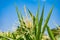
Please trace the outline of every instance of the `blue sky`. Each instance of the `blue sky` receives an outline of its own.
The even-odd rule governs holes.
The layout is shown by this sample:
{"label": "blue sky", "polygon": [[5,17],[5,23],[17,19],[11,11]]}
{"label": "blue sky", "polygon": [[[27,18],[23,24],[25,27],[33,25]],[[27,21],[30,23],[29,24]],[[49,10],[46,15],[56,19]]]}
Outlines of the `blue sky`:
{"label": "blue sky", "polygon": [[[26,5],[26,7],[30,9],[35,16],[37,9],[38,5],[38,1],[36,0],[0,0],[0,31],[9,31],[10,30],[11,31],[15,29],[18,24],[18,16],[17,18],[15,3],[18,7],[20,11],[21,10],[22,13],[25,17],[24,12],[24,5]],[[50,27],[50,28],[54,28],[56,26],[52,23],[54,22],[58,24],[59,26],[60,24],[60,0],[40,0],[40,10],[42,10],[42,7],[45,1],[45,6],[44,19],[45,19],[49,11],[52,6],[53,5],[54,5],[54,9],[51,16],[50,20],[48,24]],[[41,11],[40,12],[41,14]]]}

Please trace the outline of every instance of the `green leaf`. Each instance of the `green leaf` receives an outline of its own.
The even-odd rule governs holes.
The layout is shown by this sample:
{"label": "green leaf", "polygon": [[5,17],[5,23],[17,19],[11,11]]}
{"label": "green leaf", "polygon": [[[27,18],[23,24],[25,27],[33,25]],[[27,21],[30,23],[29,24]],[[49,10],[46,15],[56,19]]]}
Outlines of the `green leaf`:
{"label": "green leaf", "polygon": [[39,15],[39,7],[36,14],[35,22],[36,26],[36,35],[38,31],[38,27],[39,17],[38,19]]}
{"label": "green leaf", "polygon": [[50,10],[50,11],[45,21],[42,32],[43,34],[44,32],[49,20],[53,10],[53,6]]}
{"label": "green leaf", "polygon": [[33,29],[35,32],[35,36],[36,34],[36,28],[35,21],[35,17],[29,9],[28,10],[28,11],[30,15],[31,19],[32,17],[33,23]]}
{"label": "green leaf", "polygon": [[13,38],[14,39],[16,39],[16,35],[13,33],[12,32]]}
{"label": "green leaf", "polygon": [[47,26],[47,30],[49,35],[51,39],[51,40],[55,40],[54,36],[52,32],[49,27],[50,26]]}
{"label": "green leaf", "polygon": [[16,7],[16,9],[19,21],[21,26],[25,26],[25,23],[22,16],[21,12],[18,12],[18,7]]}
{"label": "green leaf", "polygon": [[43,5],[42,13],[39,21],[38,28],[38,40],[39,40],[41,31],[42,24],[43,22],[43,17],[44,11],[44,7]]}
{"label": "green leaf", "polygon": [[39,13],[40,9],[39,11],[40,7],[38,4],[38,10],[37,11],[35,21],[36,19],[36,25],[38,25],[39,17]]}
{"label": "green leaf", "polygon": [[16,7],[16,11],[18,16],[19,22],[21,22],[20,17],[20,13],[18,11],[18,7]]}
{"label": "green leaf", "polygon": [[53,10],[53,6],[50,10],[50,11],[45,21],[42,31],[40,38],[41,38],[44,33],[44,32],[49,20]]}
{"label": "green leaf", "polygon": [[35,17],[29,9],[28,10],[28,11],[30,15],[31,19],[32,17],[33,23],[34,25],[35,23]]}
{"label": "green leaf", "polygon": [[10,37],[0,35],[0,38],[4,39],[2,38],[4,38],[8,40],[12,40],[12,38],[8,38]]}
{"label": "green leaf", "polygon": [[35,25],[35,17],[29,9],[28,10],[28,11],[30,15],[30,17],[31,17],[33,21],[33,25]]}

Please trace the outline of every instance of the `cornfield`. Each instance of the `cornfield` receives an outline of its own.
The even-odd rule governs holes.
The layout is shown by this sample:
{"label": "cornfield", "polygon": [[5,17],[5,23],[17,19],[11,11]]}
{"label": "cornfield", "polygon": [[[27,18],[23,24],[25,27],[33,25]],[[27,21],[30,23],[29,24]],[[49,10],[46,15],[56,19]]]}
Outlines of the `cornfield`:
{"label": "cornfield", "polygon": [[[36,13],[36,16],[33,15],[33,13],[29,9],[24,6],[24,10],[26,14],[26,18],[23,17],[22,15],[21,12],[18,11],[18,7],[16,7],[16,11],[18,16],[18,19],[20,24],[18,27],[17,30],[11,33],[11,32],[0,32],[0,40],[58,40],[58,38],[57,35],[59,35],[60,30],[54,30],[54,29],[51,29],[49,28],[48,23],[54,7],[51,8],[47,16],[45,22],[43,18],[44,17],[44,8],[45,6],[43,5],[41,16],[39,17],[39,14],[40,12],[39,11],[40,11],[40,6],[38,6],[38,9]],[[45,35],[44,32],[47,30],[48,35]],[[28,17],[27,12],[28,11],[28,14],[30,15],[30,18]],[[43,21],[44,21],[44,25],[43,25]],[[27,9],[27,11],[26,10]],[[29,20],[30,19],[30,20]]]}

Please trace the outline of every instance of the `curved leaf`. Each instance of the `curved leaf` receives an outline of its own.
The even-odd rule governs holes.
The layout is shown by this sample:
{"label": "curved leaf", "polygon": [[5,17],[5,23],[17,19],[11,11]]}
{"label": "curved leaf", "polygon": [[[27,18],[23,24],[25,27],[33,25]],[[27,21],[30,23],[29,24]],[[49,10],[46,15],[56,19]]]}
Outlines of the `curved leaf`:
{"label": "curved leaf", "polygon": [[55,40],[54,36],[52,32],[49,27],[50,26],[47,26],[47,30],[49,35],[51,39],[51,40]]}

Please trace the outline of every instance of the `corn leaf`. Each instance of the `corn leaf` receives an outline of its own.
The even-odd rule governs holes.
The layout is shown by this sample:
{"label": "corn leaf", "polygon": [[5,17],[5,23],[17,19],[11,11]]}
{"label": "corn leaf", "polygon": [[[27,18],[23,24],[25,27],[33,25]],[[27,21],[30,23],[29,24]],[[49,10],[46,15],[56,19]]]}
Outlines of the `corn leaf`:
{"label": "corn leaf", "polygon": [[28,8],[28,11],[30,15],[30,17],[31,17],[33,21],[33,25],[35,25],[35,18],[30,10]]}
{"label": "corn leaf", "polygon": [[39,17],[39,12],[40,6],[38,6],[38,10],[37,11],[35,21],[36,19],[36,25],[38,25]]}
{"label": "corn leaf", "polygon": [[52,32],[49,27],[50,26],[47,26],[47,30],[49,35],[51,39],[51,40],[55,40],[54,36]]}
{"label": "corn leaf", "polygon": [[50,11],[45,21],[42,32],[43,34],[44,32],[49,20],[53,10],[53,6],[50,10]]}
{"label": "corn leaf", "polygon": [[28,9],[28,13],[29,11],[30,16],[32,19],[33,20],[35,18],[31,11]]}
{"label": "corn leaf", "polygon": [[25,26],[25,23],[22,16],[21,11],[19,14],[18,9],[18,7],[16,7],[16,9],[19,21],[21,26]]}
{"label": "corn leaf", "polygon": [[38,28],[39,16],[39,7],[41,6],[38,6],[38,10],[37,11],[35,20],[36,28],[36,39],[38,39],[37,34],[38,36]]}
{"label": "corn leaf", "polygon": [[20,13],[18,11],[18,7],[16,7],[16,11],[18,16],[19,22],[21,22],[20,17]]}
{"label": "corn leaf", "polygon": [[6,38],[7,40],[11,40],[13,39],[6,36],[0,36],[0,38]]}
{"label": "corn leaf", "polygon": [[33,30],[36,37],[36,27],[35,20],[35,16],[33,15],[32,14],[30,10],[28,8],[28,11],[30,15],[31,19],[32,17],[33,23]]}
{"label": "corn leaf", "polygon": [[51,15],[53,10],[53,6],[50,10],[50,11],[45,21],[42,31],[40,38],[42,38],[43,35],[46,27],[47,25]]}
{"label": "corn leaf", "polygon": [[42,24],[43,22],[43,17],[44,11],[44,7],[43,5],[42,13],[39,21],[38,28],[38,40],[39,40],[41,31]]}

